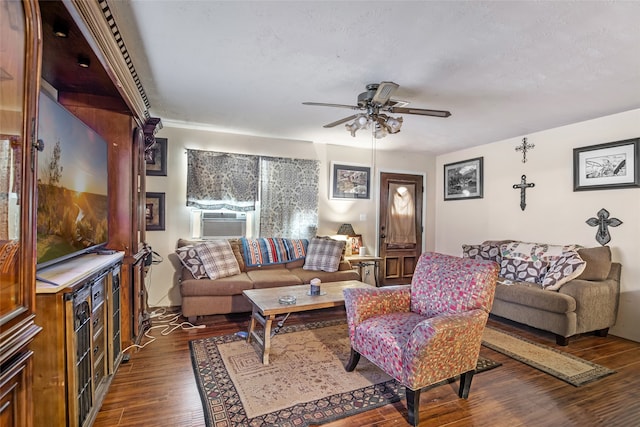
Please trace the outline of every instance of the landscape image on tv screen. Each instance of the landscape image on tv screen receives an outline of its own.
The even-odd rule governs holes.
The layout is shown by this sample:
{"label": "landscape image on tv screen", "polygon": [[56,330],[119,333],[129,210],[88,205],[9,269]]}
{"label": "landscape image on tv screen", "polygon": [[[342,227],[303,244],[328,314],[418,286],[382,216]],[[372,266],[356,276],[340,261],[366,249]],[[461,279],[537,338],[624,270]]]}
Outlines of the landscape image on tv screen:
{"label": "landscape image on tv screen", "polygon": [[40,96],[38,139],[44,141],[44,150],[38,154],[37,217],[37,260],[38,268],[63,260],[106,243],[108,238],[108,188],[107,143],[99,135],[43,92]]}

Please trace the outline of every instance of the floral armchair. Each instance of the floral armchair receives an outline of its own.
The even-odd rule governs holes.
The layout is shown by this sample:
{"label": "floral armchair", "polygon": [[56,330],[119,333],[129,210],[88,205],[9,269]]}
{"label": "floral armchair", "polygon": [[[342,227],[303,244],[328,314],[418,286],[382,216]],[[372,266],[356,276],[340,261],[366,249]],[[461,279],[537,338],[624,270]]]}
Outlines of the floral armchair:
{"label": "floral armchair", "polygon": [[409,422],[415,426],[419,421],[419,401],[421,389],[434,383],[460,375],[459,397],[467,398],[480,350],[483,332],[492,305],[499,268],[497,263],[428,252],[422,254],[415,269],[411,285],[392,286],[381,288],[356,288],[344,290],[345,302],[351,347],[351,355],[345,369],[352,372],[362,355],[405,386]]}

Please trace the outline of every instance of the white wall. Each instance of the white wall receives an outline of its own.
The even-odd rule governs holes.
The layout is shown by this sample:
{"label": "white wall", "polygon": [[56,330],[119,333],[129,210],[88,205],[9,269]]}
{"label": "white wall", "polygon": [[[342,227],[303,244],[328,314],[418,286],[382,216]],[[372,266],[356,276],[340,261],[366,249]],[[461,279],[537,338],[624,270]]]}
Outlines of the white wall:
{"label": "white wall", "polygon": [[[351,223],[355,231],[363,236],[363,243],[369,253],[375,253],[377,224],[378,188],[377,182],[373,183],[371,193],[373,197],[369,200],[349,201],[329,199],[330,161],[336,161],[371,166],[373,157],[370,142],[365,142],[363,148],[357,148],[318,144],[307,142],[264,138],[166,126],[156,136],[168,139],[167,169],[168,173],[166,177],[148,176],[146,180],[147,192],[166,192],[165,231],[146,231],[147,241],[164,259],[160,264],[153,265],[147,281],[149,306],[179,306],[181,302],[175,267],[168,258],[175,248],[178,238],[190,238],[189,209],[186,205],[186,180],[187,166],[186,149],[196,149],[308,159],[315,159],[321,161],[320,176],[319,215],[318,235],[334,235],[342,223]],[[426,175],[426,188],[436,180],[433,174],[435,160],[433,156],[409,153],[383,152],[379,151],[375,157],[376,170],[389,171]],[[425,249],[433,249],[435,242],[435,213],[434,192],[426,190]],[[361,215],[367,216],[365,220],[360,220]]]}
{"label": "white wall", "polygon": [[[640,109],[618,114],[522,136],[440,156],[436,160],[436,170],[440,171],[436,177],[436,251],[461,256],[461,244],[473,244],[492,239],[513,239],[534,242],[557,243],[575,243],[591,247],[599,245],[595,239],[596,228],[588,226],[585,221],[604,208],[624,223],[618,227],[609,229],[612,238],[609,244],[614,261],[622,263],[621,295],[617,323],[610,331],[614,335],[640,342],[640,263],[640,188],[573,192],[573,148],[640,137]],[[443,164],[484,156],[484,198],[464,201],[443,201]],[[526,211],[520,210],[520,191],[512,188],[512,184],[519,184],[522,173],[526,175],[527,181],[535,183],[535,187],[526,190]],[[528,162],[522,163],[522,153],[514,150],[521,143],[523,136],[527,137],[529,143],[535,144],[535,148],[527,153]]]}

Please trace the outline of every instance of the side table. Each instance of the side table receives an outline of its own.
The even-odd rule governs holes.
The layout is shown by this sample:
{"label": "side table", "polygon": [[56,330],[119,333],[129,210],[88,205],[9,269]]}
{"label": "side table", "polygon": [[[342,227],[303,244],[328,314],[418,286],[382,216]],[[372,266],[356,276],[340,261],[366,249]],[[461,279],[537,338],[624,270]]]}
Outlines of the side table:
{"label": "side table", "polygon": [[379,285],[379,280],[380,262],[384,259],[380,257],[364,255],[363,256],[357,255],[350,256],[345,256],[345,260],[349,262],[352,267],[357,267],[362,281],[363,281],[363,271],[365,267],[372,266],[374,267],[374,278],[376,287],[380,286]]}

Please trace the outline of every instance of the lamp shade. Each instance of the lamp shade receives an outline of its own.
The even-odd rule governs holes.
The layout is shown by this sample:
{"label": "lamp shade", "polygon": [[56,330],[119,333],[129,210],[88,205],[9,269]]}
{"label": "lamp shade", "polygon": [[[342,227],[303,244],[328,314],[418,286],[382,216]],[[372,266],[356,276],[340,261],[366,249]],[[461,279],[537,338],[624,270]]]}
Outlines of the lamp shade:
{"label": "lamp shade", "polygon": [[340,226],[337,232],[338,235],[343,235],[352,236],[356,234],[351,224],[347,224],[345,223]]}

